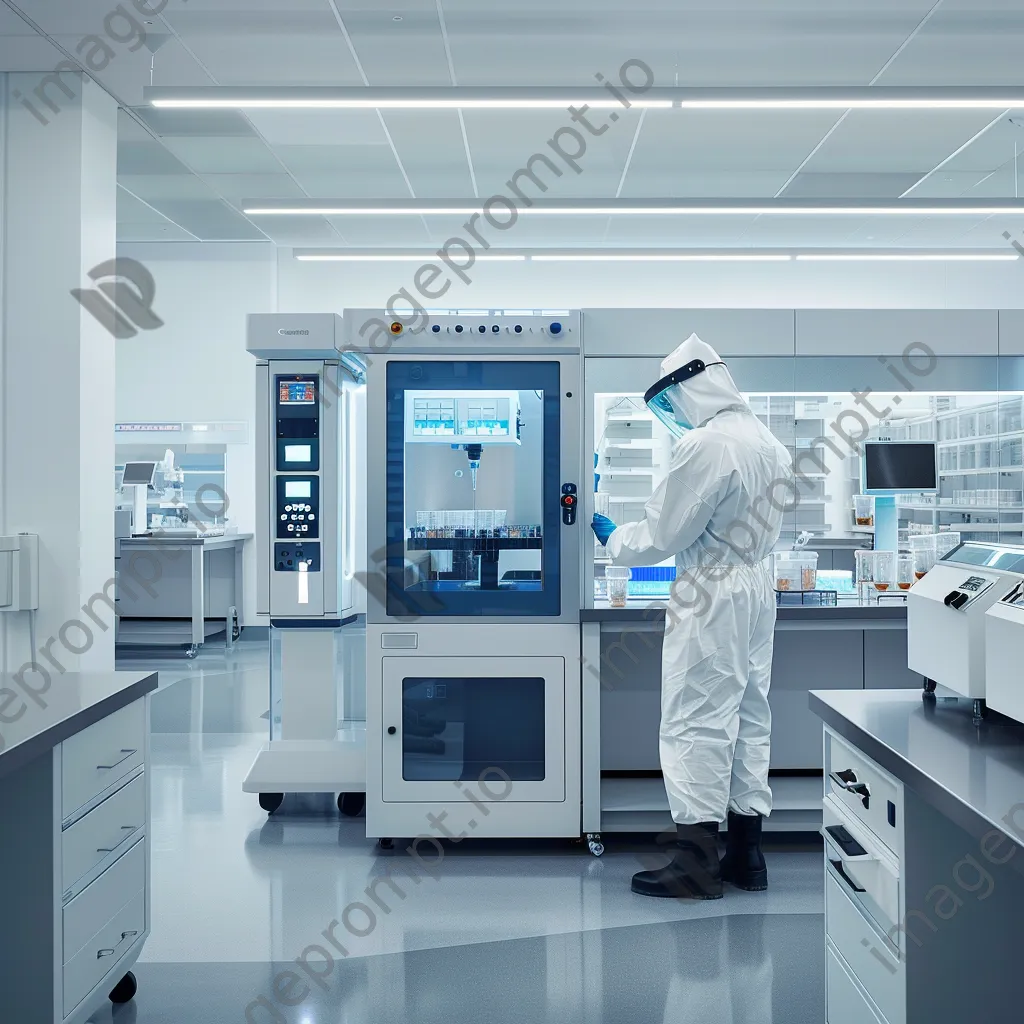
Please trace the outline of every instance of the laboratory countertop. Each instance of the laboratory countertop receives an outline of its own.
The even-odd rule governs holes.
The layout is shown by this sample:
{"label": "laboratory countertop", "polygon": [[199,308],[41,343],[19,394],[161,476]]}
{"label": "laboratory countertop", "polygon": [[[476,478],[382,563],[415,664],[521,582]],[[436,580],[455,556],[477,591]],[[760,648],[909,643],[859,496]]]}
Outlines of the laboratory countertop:
{"label": "laboratory countertop", "polygon": [[69,672],[46,681],[39,672],[31,673],[20,683],[14,674],[0,674],[0,779],[54,747],[59,743],[156,689],[159,675],[154,672],[104,672]]}
{"label": "laboratory countertop", "polygon": [[837,690],[809,692],[810,707],[827,725],[873,759],[948,818],[979,839],[995,828],[1024,848],[1024,725],[994,714],[975,727],[971,701],[940,697],[935,701],[923,699],[920,692],[901,690]]}
{"label": "laboratory countertop", "polygon": [[[777,610],[778,622],[807,621],[816,623],[854,620],[866,623],[882,623],[905,622],[907,614],[905,601],[898,601],[862,603],[854,600],[833,607],[790,605],[779,606]],[[665,602],[654,599],[631,599],[627,608],[611,608],[606,601],[598,602],[595,607],[581,610],[581,622],[638,622],[661,623],[665,617]]]}
{"label": "laboratory countertop", "polygon": [[146,546],[154,544],[164,544],[170,546],[202,545],[211,546],[248,540],[255,536],[251,533],[229,533],[211,536],[185,534],[155,533],[119,538],[119,543],[123,545],[136,546]]}

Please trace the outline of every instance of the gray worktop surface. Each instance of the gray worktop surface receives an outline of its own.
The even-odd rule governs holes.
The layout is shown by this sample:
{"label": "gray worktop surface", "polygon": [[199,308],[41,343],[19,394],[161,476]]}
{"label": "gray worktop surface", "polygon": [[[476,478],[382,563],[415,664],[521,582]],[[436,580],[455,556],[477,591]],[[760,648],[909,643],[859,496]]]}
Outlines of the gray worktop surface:
{"label": "gray worktop surface", "polygon": [[[902,601],[892,601],[887,603],[841,603],[835,607],[801,606],[779,606],[778,611],[778,621],[808,620],[816,622],[862,620],[869,624],[872,620],[906,621],[906,604]],[[627,608],[610,608],[605,602],[598,607],[581,610],[581,622],[640,622],[661,623],[665,618],[664,603],[656,600],[643,599],[631,601]]]}
{"label": "gray worktop surface", "polygon": [[136,546],[146,546],[156,544],[162,544],[178,546],[204,544],[208,546],[247,540],[254,536],[250,533],[230,533],[213,536],[161,533],[153,533],[119,538],[119,543],[123,545]]}
{"label": "gray worktop surface", "polygon": [[920,692],[901,690],[836,690],[810,692],[810,707],[831,728],[869,756],[950,819],[979,839],[992,829],[998,829],[1024,848],[1024,726],[994,714],[975,727],[971,701],[939,697],[937,701],[923,699]]}
{"label": "gray worktop surface", "polygon": [[[50,750],[59,743],[157,688],[158,676],[156,672],[97,672],[54,674],[47,689],[43,677],[37,672],[27,673],[23,685],[11,674],[0,674],[0,778]],[[30,696],[32,688],[37,692],[35,697]]]}

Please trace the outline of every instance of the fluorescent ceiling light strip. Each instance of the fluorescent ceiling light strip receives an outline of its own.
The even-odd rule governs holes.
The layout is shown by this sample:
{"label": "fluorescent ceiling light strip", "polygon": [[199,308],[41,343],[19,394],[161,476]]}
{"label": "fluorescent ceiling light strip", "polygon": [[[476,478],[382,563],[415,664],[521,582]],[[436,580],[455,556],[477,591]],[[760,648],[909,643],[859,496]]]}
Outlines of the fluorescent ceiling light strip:
{"label": "fluorescent ceiling light strip", "polygon": [[[565,96],[560,98],[546,99],[513,98],[505,99],[457,99],[429,98],[359,99],[355,98],[313,99],[226,98],[222,99],[155,99],[151,101],[152,107],[170,109],[495,109],[565,109],[571,106],[599,109],[620,109],[625,105],[614,99],[587,99],[580,97]],[[630,106],[636,108],[667,109],[675,106],[672,100],[637,99],[628,101]]]}
{"label": "fluorescent ceiling light strip", "polygon": [[1019,255],[1015,253],[994,253],[990,254],[968,253],[831,253],[827,254],[798,254],[795,259],[802,261],[836,262],[843,261],[936,261],[934,262],[959,261],[994,262],[1019,260]]}
{"label": "fluorescent ceiling light strip", "polygon": [[989,98],[973,99],[883,98],[875,99],[839,96],[819,99],[748,98],[738,99],[682,99],[675,105],[684,109],[762,110],[766,109],[789,110],[901,109],[906,110],[929,109],[1002,109],[1020,107],[1024,102],[1024,97],[1010,98]]}
{"label": "fluorescent ceiling light strip", "polygon": [[[618,205],[524,206],[518,209],[519,215],[576,216],[907,216],[925,217],[936,216],[1017,216],[1024,212],[1024,203],[981,205],[951,203],[943,206],[924,206],[901,201],[886,205],[861,206],[853,205],[791,205],[784,202],[775,204],[726,205],[680,204],[665,206]],[[458,205],[427,205],[421,204],[365,207],[356,205],[310,206],[243,206],[243,212],[250,216],[393,216],[468,215],[481,212],[483,204],[464,204]]]}
{"label": "fluorescent ceiling light strip", "polygon": [[789,254],[709,253],[654,253],[650,254],[626,253],[619,254],[609,253],[599,254],[531,254],[531,261],[556,262],[570,262],[574,261],[593,262],[646,261],[684,262],[777,262],[790,261],[793,257]]}
{"label": "fluorescent ceiling light strip", "polygon": [[[419,253],[362,254],[350,253],[310,253],[296,254],[295,258],[300,261],[353,262],[421,262],[437,257],[436,250]],[[525,261],[527,256],[519,254],[483,254],[476,257],[476,261],[510,262],[515,261]]]}

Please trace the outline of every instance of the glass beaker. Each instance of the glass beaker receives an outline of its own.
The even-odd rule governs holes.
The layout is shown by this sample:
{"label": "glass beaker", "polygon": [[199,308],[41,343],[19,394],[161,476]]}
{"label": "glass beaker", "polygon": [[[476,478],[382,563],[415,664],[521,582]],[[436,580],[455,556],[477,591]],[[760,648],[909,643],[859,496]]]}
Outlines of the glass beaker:
{"label": "glass beaker", "polygon": [[631,573],[629,567],[608,566],[605,570],[605,576],[609,605],[613,608],[625,608],[628,600],[628,585]]}
{"label": "glass beaker", "polygon": [[936,534],[924,534],[911,537],[911,556],[913,560],[913,566],[914,576],[916,580],[922,579],[934,565],[937,559],[936,552]]}
{"label": "glass beaker", "polygon": [[889,590],[894,585],[896,578],[896,553],[891,551],[876,551],[872,553],[874,557],[874,567],[873,582],[876,590],[884,592]]}
{"label": "glass beaker", "polygon": [[912,555],[899,554],[897,561],[897,570],[896,579],[897,587],[902,591],[909,590],[915,581],[914,568],[914,559]]}
{"label": "glass beaker", "polygon": [[871,495],[854,495],[854,521],[857,526],[866,527],[874,526],[875,504],[875,497]]}

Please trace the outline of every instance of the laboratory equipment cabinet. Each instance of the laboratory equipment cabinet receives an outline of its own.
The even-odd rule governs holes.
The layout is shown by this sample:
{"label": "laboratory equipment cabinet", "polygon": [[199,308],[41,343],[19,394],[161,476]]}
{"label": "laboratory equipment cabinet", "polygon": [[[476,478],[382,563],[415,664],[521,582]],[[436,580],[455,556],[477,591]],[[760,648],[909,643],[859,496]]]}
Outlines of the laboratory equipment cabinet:
{"label": "laboratory equipment cabinet", "polygon": [[581,444],[583,413],[579,315],[434,314],[428,322],[409,326],[374,311],[350,310],[343,315],[351,346],[363,345],[374,327],[386,340],[368,360],[367,547],[367,835],[378,838],[427,834],[443,839],[447,827],[455,837],[576,836],[580,834],[580,630],[582,537],[587,525],[576,513],[584,474]]}
{"label": "laboratory equipment cabinet", "polygon": [[[4,823],[0,868],[7,882],[3,900],[3,922],[7,934],[0,971],[4,1021],[82,1024],[110,1003],[129,1002],[137,989],[132,969],[150,932],[150,909],[148,737],[148,691],[156,687],[156,674],[105,673],[87,674],[67,673],[57,684],[69,690],[41,709],[26,700],[11,737],[9,727],[0,748],[0,814]],[[18,676],[0,676],[0,696],[9,712],[18,710]]]}

